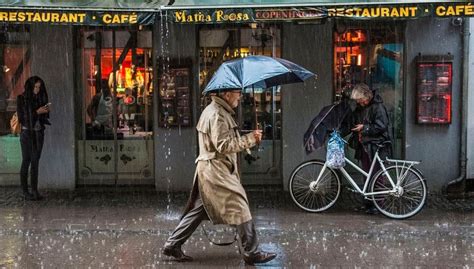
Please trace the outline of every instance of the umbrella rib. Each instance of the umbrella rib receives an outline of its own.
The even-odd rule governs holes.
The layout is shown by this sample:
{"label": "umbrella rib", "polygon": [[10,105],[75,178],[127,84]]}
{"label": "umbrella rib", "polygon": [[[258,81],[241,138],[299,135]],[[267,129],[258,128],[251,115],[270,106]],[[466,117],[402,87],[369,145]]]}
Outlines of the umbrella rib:
{"label": "umbrella rib", "polygon": [[265,56],[250,56],[243,58],[224,62],[217,70],[206,87],[204,93],[212,92],[225,89],[236,88],[244,89],[253,85],[258,88],[264,88],[291,83],[302,82],[315,74],[298,65],[287,60]]}
{"label": "umbrella rib", "polygon": [[[312,131],[311,134],[312,135],[316,129],[329,114],[334,108],[335,106],[334,104],[325,115],[321,119],[315,126]],[[308,139],[305,144],[304,147],[305,149],[307,145],[310,140]]]}

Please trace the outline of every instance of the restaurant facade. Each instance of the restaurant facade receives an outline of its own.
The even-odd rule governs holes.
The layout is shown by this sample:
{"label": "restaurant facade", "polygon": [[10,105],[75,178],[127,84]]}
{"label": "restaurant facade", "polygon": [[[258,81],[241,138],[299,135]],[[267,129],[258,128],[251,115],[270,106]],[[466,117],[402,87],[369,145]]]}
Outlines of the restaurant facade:
{"label": "restaurant facade", "polygon": [[303,135],[312,119],[323,107],[341,99],[355,83],[365,82],[382,96],[392,123],[394,157],[423,161],[419,167],[425,174],[430,192],[441,192],[456,182],[465,190],[474,176],[473,147],[474,118],[473,83],[467,75],[474,61],[469,45],[474,43],[469,34],[473,28],[474,7],[467,3],[363,3],[349,5],[318,1],[310,3],[277,1],[263,4],[246,3],[221,6],[206,6],[198,1],[153,1],[141,4],[130,4],[125,1],[117,6],[106,1],[100,6],[76,6],[58,7],[54,3],[35,10],[33,4],[16,1],[18,5],[0,6],[0,64],[2,68],[0,95],[0,185],[18,185],[21,156],[18,137],[9,132],[9,121],[16,108],[16,96],[22,92],[24,82],[29,76],[38,75],[45,81],[52,105],[51,124],[47,129],[40,167],[40,188],[57,189],[74,189],[78,187],[146,185],[161,191],[188,190],[191,185],[198,148],[195,125],[202,110],[209,101],[201,92],[221,62],[251,55],[263,55],[288,59],[315,73],[317,77],[302,83],[264,89],[245,90],[236,117],[242,132],[258,128],[264,131],[263,142],[249,155],[240,156],[243,185],[275,186],[286,190],[291,172],[297,165],[306,160],[326,156],[323,148],[307,156],[303,147]]}

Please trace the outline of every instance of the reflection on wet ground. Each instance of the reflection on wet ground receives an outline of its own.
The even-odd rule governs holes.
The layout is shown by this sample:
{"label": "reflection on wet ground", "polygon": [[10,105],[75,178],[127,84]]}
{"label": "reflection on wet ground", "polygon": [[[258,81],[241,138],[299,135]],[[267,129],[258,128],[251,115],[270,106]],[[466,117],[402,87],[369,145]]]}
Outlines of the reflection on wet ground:
{"label": "reflection on wet ground", "polygon": [[[46,200],[39,202],[22,202],[16,190],[0,189],[0,235],[0,267],[37,268],[126,268],[134,267],[157,268],[203,268],[246,267],[239,256],[237,245],[222,247],[211,245],[200,227],[183,247],[186,253],[194,257],[195,261],[184,264],[175,263],[162,256],[159,251],[167,237],[179,220],[180,212],[186,201],[187,193],[156,193],[152,191],[110,191],[100,192],[78,191],[71,193],[47,193]],[[381,215],[368,215],[353,210],[361,201],[347,196],[338,203],[336,208],[322,214],[305,213],[293,205],[287,194],[283,192],[250,192],[249,197],[261,247],[265,250],[279,253],[277,259],[261,267],[278,268],[375,267],[408,267],[469,268],[474,266],[474,226],[473,201],[449,201],[431,196],[430,202],[422,212],[409,220],[398,221],[389,219]],[[233,236],[233,230],[221,225],[215,227],[206,222],[205,227],[214,241],[229,241]]]}

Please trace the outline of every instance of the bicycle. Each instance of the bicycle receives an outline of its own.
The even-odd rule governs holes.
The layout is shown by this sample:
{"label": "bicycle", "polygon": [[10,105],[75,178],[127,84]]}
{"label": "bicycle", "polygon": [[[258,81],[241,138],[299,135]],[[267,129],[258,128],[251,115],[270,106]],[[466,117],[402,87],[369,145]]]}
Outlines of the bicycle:
{"label": "bicycle", "polygon": [[[312,160],[304,162],[294,169],[291,175],[289,183],[289,188],[291,196],[294,202],[302,209],[309,212],[321,212],[326,210],[333,206],[338,199],[341,189],[341,185],[337,170],[339,170],[346,179],[352,186],[355,192],[362,194],[365,198],[373,201],[377,209],[385,216],[396,219],[403,219],[411,217],[418,213],[423,207],[426,201],[427,189],[424,176],[414,165],[418,165],[421,162],[392,159],[387,158],[383,161],[378,154],[378,150],[385,145],[379,144],[368,173],[345,157],[345,162],[354,168],[365,177],[363,188],[361,189],[351,176],[344,168],[334,169],[328,167],[325,161],[317,160]],[[373,178],[371,177],[376,163],[381,167],[376,173]],[[391,164],[386,168],[384,163]],[[367,190],[370,182],[370,191]]]}

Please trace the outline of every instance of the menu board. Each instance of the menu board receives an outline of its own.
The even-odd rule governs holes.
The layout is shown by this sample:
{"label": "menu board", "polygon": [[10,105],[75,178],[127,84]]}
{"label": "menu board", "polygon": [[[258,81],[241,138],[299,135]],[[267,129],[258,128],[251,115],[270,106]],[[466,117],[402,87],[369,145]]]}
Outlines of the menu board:
{"label": "menu board", "polygon": [[437,56],[417,56],[417,123],[422,124],[430,123],[441,124],[447,124],[451,123],[452,103],[452,61],[453,59],[451,55],[441,55]]}
{"label": "menu board", "polygon": [[191,100],[191,90],[192,86],[191,71],[191,65],[185,66],[183,65],[174,67],[171,64],[165,71],[161,72],[161,75],[159,83],[159,95],[160,99],[159,112],[159,127],[189,127],[192,123]]}

